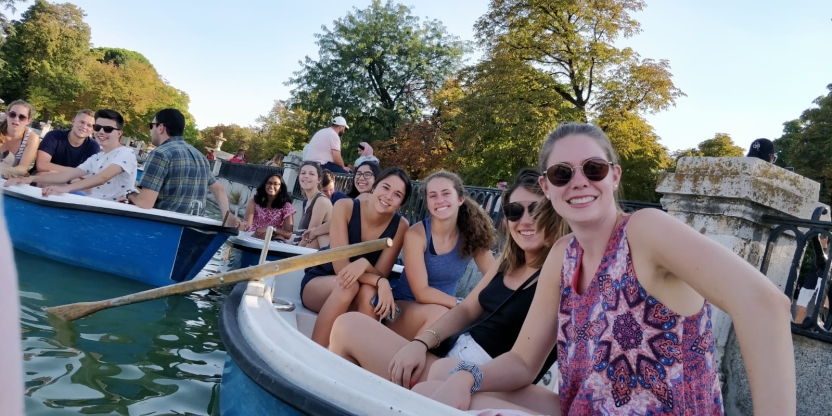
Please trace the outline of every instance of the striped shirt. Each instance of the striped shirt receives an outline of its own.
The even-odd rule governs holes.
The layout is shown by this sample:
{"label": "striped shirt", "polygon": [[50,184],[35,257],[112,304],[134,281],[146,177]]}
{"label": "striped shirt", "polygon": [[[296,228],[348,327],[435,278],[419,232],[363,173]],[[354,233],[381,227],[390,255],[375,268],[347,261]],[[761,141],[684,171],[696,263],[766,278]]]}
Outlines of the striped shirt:
{"label": "striped shirt", "polygon": [[150,152],[144,166],[144,172],[139,187],[160,193],[155,201],[154,208],[195,215],[202,215],[205,205],[207,188],[216,182],[216,178],[212,174],[207,160],[197,149],[186,143],[181,136],[174,136]]}

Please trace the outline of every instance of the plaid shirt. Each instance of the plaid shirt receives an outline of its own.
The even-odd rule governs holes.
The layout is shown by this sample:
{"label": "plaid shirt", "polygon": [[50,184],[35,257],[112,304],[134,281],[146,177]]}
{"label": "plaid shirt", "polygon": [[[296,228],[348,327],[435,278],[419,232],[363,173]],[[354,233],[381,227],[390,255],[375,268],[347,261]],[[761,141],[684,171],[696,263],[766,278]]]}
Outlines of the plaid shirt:
{"label": "plaid shirt", "polygon": [[[187,214],[202,215],[205,206],[207,187],[215,183],[216,179],[211,172],[207,159],[194,147],[186,143],[180,135],[171,138],[150,153],[144,165],[144,171],[141,181],[140,188],[155,191],[159,193],[153,208],[172,211]],[[193,201],[199,201],[199,208],[195,205]]]}

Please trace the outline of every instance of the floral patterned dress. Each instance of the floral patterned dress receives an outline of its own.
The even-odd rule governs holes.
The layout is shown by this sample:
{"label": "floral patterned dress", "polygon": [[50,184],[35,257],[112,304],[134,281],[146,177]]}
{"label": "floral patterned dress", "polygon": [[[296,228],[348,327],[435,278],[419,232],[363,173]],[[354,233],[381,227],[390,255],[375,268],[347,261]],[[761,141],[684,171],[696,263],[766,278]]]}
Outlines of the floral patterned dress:
{"label": "floral patterned dress", "polygon": [[577,284],[583,251],[576,239],[572,239],[565,253],[561,283],[561,299],[558,322],[558,362],[561,375],[559,390],[562,415],[723,415],[723,405],[714,356],[714,342],[711,320],[711,305],[706,301],[701,311],[686,318],[673,312],[647,293],[638,281],[633,268],[625,229],[629,216],[615,229],[596,274],[583,295],[577,293]]}
{"label": "floral patterned dress", "polygon": [[287,202],[282,208],[266,208],[262,207],[255,202],[255,213],[250,230],[255,231],[260,228],[272,226],[276,229],[282,229],[285,219],[295,214],[296,212],[291,203]]}

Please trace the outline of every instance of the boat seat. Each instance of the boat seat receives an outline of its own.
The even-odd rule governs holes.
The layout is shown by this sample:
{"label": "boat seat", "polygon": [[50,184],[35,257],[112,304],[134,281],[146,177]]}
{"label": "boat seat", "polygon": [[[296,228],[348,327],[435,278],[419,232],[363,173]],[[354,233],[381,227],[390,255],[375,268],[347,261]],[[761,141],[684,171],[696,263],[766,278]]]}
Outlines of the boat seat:
{"label": "boat seat", "polygon": [[303,306],[300,294],[300,284],[304,274],[302,270],[288,274],[278,275],[273,278],[273,286],[274,290],[275,296],[281,299],[292,302],[295,306],[294,311],[289,312],[281,311],[280,314],[293,314],[296,319],[286,319],[287,322],[306,336],[311,338],[312,331],[318,314],[309,310]]}

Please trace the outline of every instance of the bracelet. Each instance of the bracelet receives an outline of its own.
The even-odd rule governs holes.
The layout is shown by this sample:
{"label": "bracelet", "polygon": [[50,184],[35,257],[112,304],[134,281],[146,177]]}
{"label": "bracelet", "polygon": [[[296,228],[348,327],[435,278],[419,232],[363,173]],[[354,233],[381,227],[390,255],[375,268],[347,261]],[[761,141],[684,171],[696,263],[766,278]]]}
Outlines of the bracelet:
{"label": "bracelet", "polygon": [[449,374],[449,376],[459,371],[467,371],[472,375],[474,379],[474,383],[471,389],[471,395],[480,390],[481,384],[483,377],[482,373],[476,364],[465,362],[467,361],[460,361],[457,365]]}
{"label": "bracelet", "polygon": [[376,284],[377,288],[380,281],[383,277],[381,276],[379,276],[377,280],[375,286]]}
{"label": "bracelet", "polygon": [[431,333],[435,338],[437,341],[437,343],[435,347],[434,348],[438,347],[441,343],[441,338],[436,331],[432,330],[433,329],[429,329],[424,332],[426,332]]}
{"label": "bracelet", "polygon": [[423,341],[417,338],[414,338],[413,341],[418,342],[422,344],[426,347],[426,351],[431,349],[430,348],[424,341]]}

